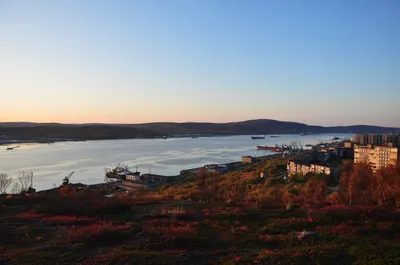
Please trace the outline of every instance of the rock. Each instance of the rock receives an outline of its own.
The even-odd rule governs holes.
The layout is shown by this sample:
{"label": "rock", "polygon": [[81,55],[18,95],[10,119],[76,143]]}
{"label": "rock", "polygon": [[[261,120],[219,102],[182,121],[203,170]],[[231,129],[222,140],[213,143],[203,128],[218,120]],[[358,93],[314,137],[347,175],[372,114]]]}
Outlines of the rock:
{"label": "rock", "polygon": [[316,234],[316,232],[314,231],[301,231],[303,232],[298,233],[297,238],[297,240],[301,241],[306,238],[311,236],[315,236]]}

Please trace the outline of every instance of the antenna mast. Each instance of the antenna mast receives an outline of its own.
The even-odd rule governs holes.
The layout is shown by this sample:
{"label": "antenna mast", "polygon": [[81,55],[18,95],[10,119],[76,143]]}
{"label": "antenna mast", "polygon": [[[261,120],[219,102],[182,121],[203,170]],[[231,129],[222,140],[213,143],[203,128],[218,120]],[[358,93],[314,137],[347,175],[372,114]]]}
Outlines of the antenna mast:
{"label": "antenna mast", "polygon": [[31,182],[30,187],[34,188],[33,187],[33,172],[31,172]]}

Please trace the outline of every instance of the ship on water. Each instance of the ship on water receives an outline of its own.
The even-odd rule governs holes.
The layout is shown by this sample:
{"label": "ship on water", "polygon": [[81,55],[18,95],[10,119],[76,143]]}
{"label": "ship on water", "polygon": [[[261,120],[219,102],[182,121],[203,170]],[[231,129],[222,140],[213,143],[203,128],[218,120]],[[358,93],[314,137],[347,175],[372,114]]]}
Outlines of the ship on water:
{"label": "ship on water", "polygon": [[263,135],[261,136],[252,136],[251,139],[254,140],[261,139],[265,139],[265,136]]}
{"label": "ship on water", "polygon": [[278,135],[272,135],[269,137],[274,138],[278,138],[280,136]]}
{"label": "ship on water", "polygon": [[14,148],[18,148],[20,146],[17,146],[13,147],[7,147],[6,150],[10,151],[16,149]]}
{"label": "ship on water", "polygon": [[290,149],[289,147],[285,145],[279,146],[275,145],[277,146],[257,146],[257,150],[269,151],[273,152],[282,153],[286,151],[289,151]]}
{"label": "ship on water", "polygon": [[122,180],[126,179],[126,176],[129,175],[140,175],[140,172],[137,171],[135,172],[130,171],[128,166],[126,165],[118,165],[114,168],[113,169],[107,168],[104,169],[106,179],[110,180],[114,179],[115,180]]}

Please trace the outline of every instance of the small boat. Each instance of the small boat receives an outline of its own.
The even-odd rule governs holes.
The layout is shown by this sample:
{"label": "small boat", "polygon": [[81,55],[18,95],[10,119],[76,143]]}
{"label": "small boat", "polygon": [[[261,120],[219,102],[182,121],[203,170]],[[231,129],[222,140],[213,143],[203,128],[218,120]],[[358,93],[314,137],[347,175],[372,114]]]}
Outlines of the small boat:
{"label": "small boat", "polygon": [[163,136],[162,139],[168,139],[168,136]]}
{"label": "small boat", "polygon": [[15,147],[9,147],[5,150],[14,150]]}
{"label": "small boat", "polygon": [[278,135],[272,135],[269,137],[274,138],[278,138],[280,136]]}
{"label": "small boat", "polygon": [[254,140],[261,139],[265,139],[265,136],[252,136],[251,139]]}
{"label": "small boat", "polygon": [[340,140],[340,138],[336,136],[331,140]]}
{"label": "small boat", "polygon": [[308,144],[304,145],[307,147],[312,147],[314,145]]}

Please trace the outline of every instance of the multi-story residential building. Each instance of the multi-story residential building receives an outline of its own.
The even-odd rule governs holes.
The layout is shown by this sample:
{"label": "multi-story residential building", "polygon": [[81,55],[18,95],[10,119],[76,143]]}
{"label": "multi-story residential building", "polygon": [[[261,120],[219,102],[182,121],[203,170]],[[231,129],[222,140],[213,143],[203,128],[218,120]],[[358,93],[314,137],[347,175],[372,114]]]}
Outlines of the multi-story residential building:
{"label": "multi-story residential building", "polygon": [[398,147],[390,146],[375,146],[371,145],[365,146],[357,146],[357,144],[354,148],[354,163],[367,163],[371,164],[373,171],[376,171],[382,168],[386,167],[390,165],[396,165],[399,159],[399,152]]}
{"label": "multi-story residential building", "polygon": [[387,145],[398,146],[399,148],[400,144],[400,138],[398,134],[388,134],[383,136],[383,145]]}
{"label": "multi-story residential building", "polygon": [[368,134],[368,142],[366,143],[371,144],[376,144],[377,139],[378,135],[370,134]]}
{"label": "multi-story residential building", "polygon": [[292,161],[290,161],[287,165],[287,172],[288,176],[292,176],[297,174],[301,174],[305,175],[309,173],[314,174],[319,174],[330,175],[335,177],[338,178],[339,173],[337,167],[331,167],[323,165],[315,164],[309,164]]}
{"label": "multi-story residential building", "polygon": [[366,134],[357,134],[359,133],[355,134],[354,139],[354,143],[356,143],[362,145],[367,145],[368,143],[368,135]]}
{"label": "multi-story residential building", "polygon": [[391,145],[400,147],[400,136],[397,132],[396,134],[355,134],[354,138],[354,142],[355,144],[364,145],[368,145],[368,144],[380,146],[388,146],[390,143]]}

